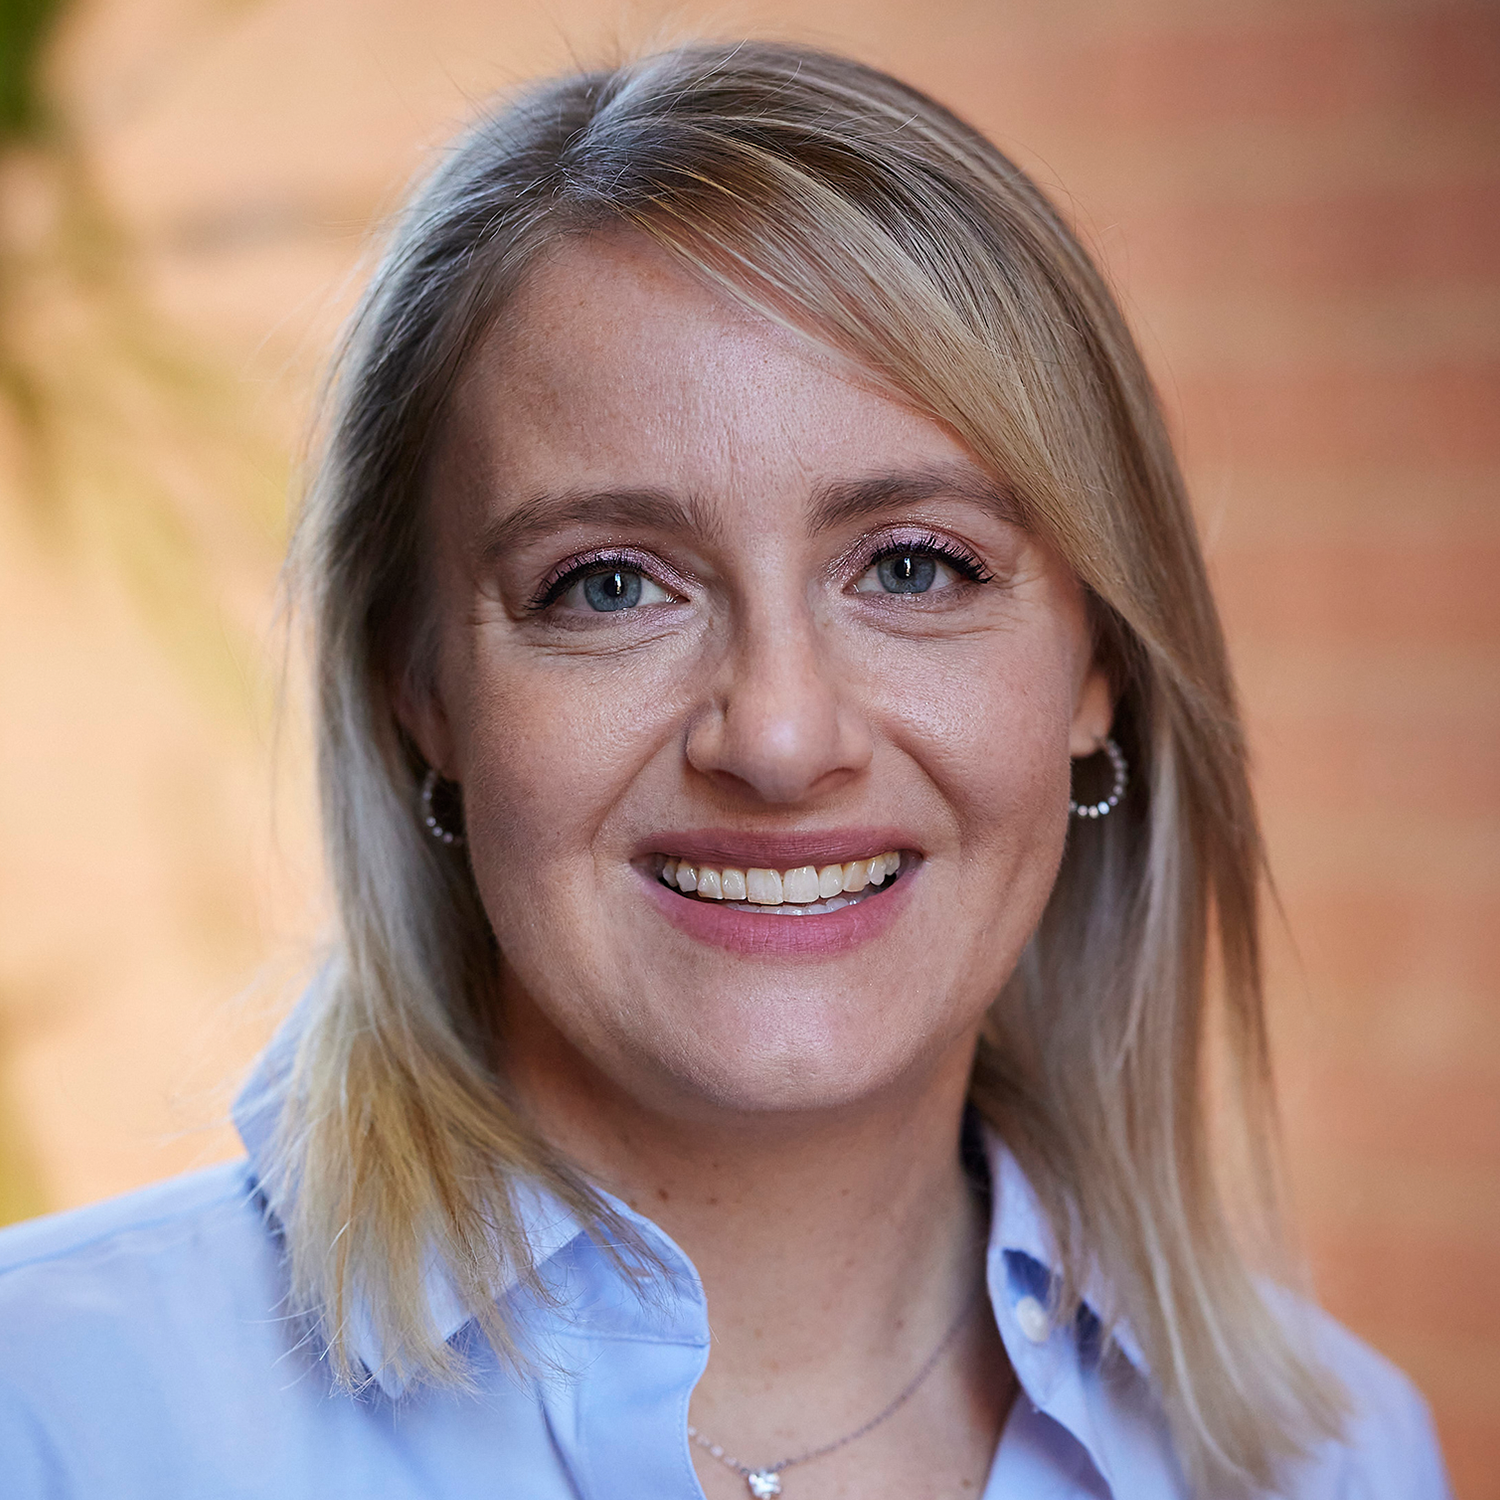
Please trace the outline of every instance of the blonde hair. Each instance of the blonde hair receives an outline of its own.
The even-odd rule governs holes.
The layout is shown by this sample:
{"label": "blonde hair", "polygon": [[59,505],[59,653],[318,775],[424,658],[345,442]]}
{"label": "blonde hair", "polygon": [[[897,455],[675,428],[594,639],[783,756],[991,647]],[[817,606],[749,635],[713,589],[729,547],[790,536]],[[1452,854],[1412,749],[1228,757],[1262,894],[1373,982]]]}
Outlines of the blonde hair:
{"label": "blonde hair", "polygon": [[431,1325],[422,1281],[434,1255],[495,1347],[513,1351],[496,1291],[516,1278],[540,1288],[513,1205],[518,1183],[541,1181],[630,1260],[630,1238],[576,1172],[521,1122],[494,1061],[496,948],[464,857],[428,838],[418,813],[421,765],[392,708],[399,678],[431,665],[421,598],[424,465],[454,379],[540,253],[563,237],[625,227],[647,235],[730,295],[856,364],[866,377],[958,434],[1085,584],[1119,697],[1115,733],[1134,767],[1131,794],[1110,818],[1074,828],[1043,922],[986,1020],[970,1096],[1017,1156],[1050,1217],[1070,1306],[1096,1278],[1113,1291],[1106,1321],[1127,1321],[1146,1357],[1187,1474],[1218,1495],[1270,1486],[1288,1460],[1339,1424],[1339,1401],[1269,1305],[1232,1232],[1209,1147],[1205,1031],[1221,1015],[1263,1215],[1270,1218],[1273,1125],[1256,927],[1262,856],[1227,657],[1183,487],[1145,369],[1105,284],[1051,204],[996,147],[935,102],[873,69],[804,48],[759,44],[697,45],[542,84],[473,127],[414,199],[354,318],[334,379],[324,455],[294,542],[294,566],[315,630],[321,800],[339,920],[336,954],[302,1038],[266,1191],[285,1228],[295,1305],[317,1320],[335,1369],[351,1384],[350,1317],[363,1305],[398,1377],[463,1378],[457,1357]]}

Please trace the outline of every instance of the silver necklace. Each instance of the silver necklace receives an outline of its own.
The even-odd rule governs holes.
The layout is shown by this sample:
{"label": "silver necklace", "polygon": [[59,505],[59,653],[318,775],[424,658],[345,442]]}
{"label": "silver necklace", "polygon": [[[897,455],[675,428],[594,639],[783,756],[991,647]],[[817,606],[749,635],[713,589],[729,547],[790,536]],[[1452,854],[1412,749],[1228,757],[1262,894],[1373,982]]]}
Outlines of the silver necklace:
{"label": "silver necklace", "polygon": [[788,1468],[804,1464],[839,1450],[867,1434],[895,1414],[915,1393],[935,1367],[966,1321],[972,1305],[972,1298],[965,1305],[938,1345],[903,1390],[878,1414],[853,1431],[834,1441],[768,1465],[753,1467],[728,1454],[722,1446],[712,1442],[691,1425],[687,1427],[688,1436],[713,1457],[745,1479],[750,1493],[757,1500],[767,1500],[782,1493],[780,1474]]}

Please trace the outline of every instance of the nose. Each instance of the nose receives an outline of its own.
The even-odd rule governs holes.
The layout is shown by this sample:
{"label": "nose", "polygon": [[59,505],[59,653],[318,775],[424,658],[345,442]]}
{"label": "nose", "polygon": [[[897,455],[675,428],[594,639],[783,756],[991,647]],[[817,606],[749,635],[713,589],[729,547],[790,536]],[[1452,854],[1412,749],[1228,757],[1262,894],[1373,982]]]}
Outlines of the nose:
{"label": "nose", "polygon": [[794,615],[748,621],[739,631],[709,698],[690,725],[686,746],[687,761],[697,771],[721,784],[751,792],[765,803],[795,805],[837,787],[867,767],[874,749],[867,719],[851,699],[850,684],[836,669],[819,624],[805,609]]}

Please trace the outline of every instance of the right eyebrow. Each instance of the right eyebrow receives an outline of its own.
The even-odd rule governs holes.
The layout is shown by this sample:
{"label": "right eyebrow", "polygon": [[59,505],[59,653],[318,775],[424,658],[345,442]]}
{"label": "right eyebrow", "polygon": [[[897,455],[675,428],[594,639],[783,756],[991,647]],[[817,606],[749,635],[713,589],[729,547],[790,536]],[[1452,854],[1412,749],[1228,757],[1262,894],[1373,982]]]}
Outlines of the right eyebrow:
{"label": "right eyebrow", "polygon": [[643,527],[655,530],[694,531],[703,536],[716,530],[707,509],[694,499],[647,487],[599,490],[573,490],[544,493],[525,500],[505,514],[484,524],[476,543],[479,556],[487,564],[509,550],[544,538],[563,526],[586,523],[621,529]]}

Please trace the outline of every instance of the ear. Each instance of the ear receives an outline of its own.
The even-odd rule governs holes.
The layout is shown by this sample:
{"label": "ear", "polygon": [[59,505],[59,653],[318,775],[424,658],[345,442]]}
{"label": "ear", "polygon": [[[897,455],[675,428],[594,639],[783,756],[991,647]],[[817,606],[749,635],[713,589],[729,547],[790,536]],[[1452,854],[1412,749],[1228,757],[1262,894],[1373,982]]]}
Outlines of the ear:
{"label": "ear", "polygon": [[408,667],[396,673],[392,686],[392,704],[398,723],[417,747],[424,761],[446,780],[457,780],[452,729],[435,674],[423,673],[420,677]]}
{"label": "ear", "polygon": [[1072,758],[1085,758],[1097,752],[1110,731],[1113,719],[1113,694],[1108,676],[1096,660],[1090,667],[1077,692],[1069,739],[1069,753]]}

